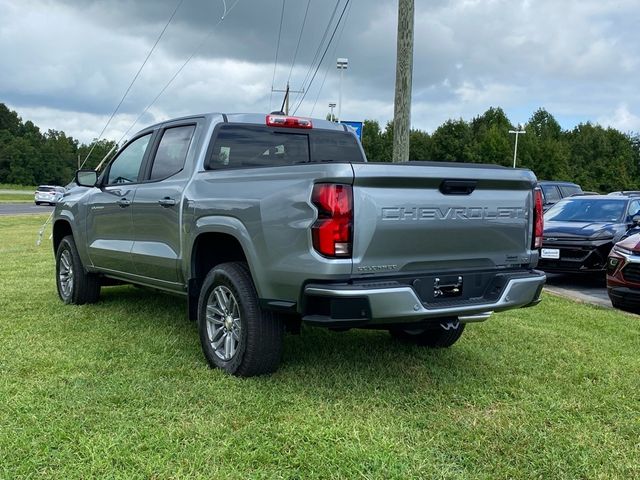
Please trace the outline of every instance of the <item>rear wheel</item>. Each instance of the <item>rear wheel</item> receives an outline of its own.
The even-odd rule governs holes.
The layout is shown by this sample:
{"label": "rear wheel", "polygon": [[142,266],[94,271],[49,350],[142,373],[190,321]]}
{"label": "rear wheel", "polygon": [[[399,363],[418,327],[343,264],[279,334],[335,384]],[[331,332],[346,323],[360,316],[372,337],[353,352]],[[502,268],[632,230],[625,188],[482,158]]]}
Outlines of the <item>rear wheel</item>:
{"label": "rear wheel", "polygon": [[430,327],[414,329],[394,328],[389,330],[391,336],[405,342],[433,348],[446,348],[452,346],[461,336],[464,330],[465,324],[460,323],[457,319],[443,319]]}
{"label": "rear wheel", "polygon": [[211,367],[216,367],[236,376],[247,377],[271,373],[278,368],[282,353],[284,337],[284,326],[282,320],[271,312],[262,310],[259,304],[258,297],[247,265],[242,262],[229,262],[217,266],[208,273],[199,296],[198,317],[198,329],[204,355]]}
{"label": "rear wheel", "polygon": [[56,285],[59,296],[64,303],[69,304],[77,304],[94,303],[99,299],[100,291],[100,282],[99,278],[96,274],[86,272],[83,265],[77,250],[73,237],[69,235],[63,238],[58,247],[56,254]]}

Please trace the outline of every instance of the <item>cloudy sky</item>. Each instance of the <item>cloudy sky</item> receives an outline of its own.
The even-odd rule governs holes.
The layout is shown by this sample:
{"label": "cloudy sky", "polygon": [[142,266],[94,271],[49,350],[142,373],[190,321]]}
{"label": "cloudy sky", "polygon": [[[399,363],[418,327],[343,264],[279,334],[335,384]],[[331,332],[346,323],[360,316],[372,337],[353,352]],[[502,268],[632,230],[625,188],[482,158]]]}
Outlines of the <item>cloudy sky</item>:
{"label": "cloudy sky", "polygon": [[[0,100],[44,129],[60,129],[85,142],[99,134],[177,5],[176,15],[104,135],[117,141],[192,54],[193,58],[134,127],[133,131],[153,122],[185,114],[213,111],[264,112],[278,108],[283,94],[270,94],[283,0],[147,0],[0,0]],[[640,0],[416,0],[412,127],[431,131],[448,118],[473,118],[492,106],[502,106],[514,123],[525,122],[539,106],[548,109],[566,129],[587,120],[629,131],[640,131]],[[311,64],[336,5],[334,0],[286,0],[274,86],[281,89],[289,78],[293,90],[305,86],[308,91],[296,114],[325,117],[329,102],[338,100],[339,75],[335,67],[335,57],[349,57],[349,69],[344,75],[342,118],[351,120],[376,119],[383,124],[393,116],[397,0],[352,0],[312,84],[307,87]],[[296,59],[292,64],[308,1],[309,8]],[[335,20],[348,0],[339,0]],[[220,23],[226,5],[227,15]]]}

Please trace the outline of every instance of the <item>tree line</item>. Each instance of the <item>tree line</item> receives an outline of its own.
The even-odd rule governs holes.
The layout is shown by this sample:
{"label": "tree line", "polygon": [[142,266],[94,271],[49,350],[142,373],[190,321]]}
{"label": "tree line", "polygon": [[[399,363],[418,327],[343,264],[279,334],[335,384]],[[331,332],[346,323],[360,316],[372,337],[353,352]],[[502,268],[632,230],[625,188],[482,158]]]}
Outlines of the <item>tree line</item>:
{"label": "tree line", "polygon": [[[523,128],[527,133],[519,136],[517,155],[517,166],[531,169],[539,179],[572,181],[581,185],[584,190],[605,193],[616,190],[640,190],[640,136],[589,123],[582,123],[570,130],[563,130],[555,118],[543,108],[535,111]],[[515,135],[507,133],[517,128],[510,122],[502,109],[493,107],[468,122],[462,119],[446,121],[431,134],[418,130],[412,130],[410,136],[410,159],[455,162],[489,163],[512,167]],[[369,161],[391,161],[393,144],[393,125],[390,121],[383,131],[377,121],[366,120],[363,127],[363,146]]]}
{"label": "tree line", "polygon": [[[625,133],[589,123],[582,123],[570,130],[564,130],[550,113],[543,109],[538,109],[523,127],[527,133],[519,136],[518,151],[518,166],[532,169],[539,179],[567,180],[577,182],[584,189],[603,193],[615,190],[640,190],[640,138],[637,134]],[[84,144],[58,130],[49,130],[43,134],[32,121],[23,121],[16,113],[0,102],[0,182],[24,185],[49,184],[65,185],[70,182],[79,163],[83,161],[94,143]],[[415,160],[485,163],[512,166],[515,137],[507,132],[515,128],[501,108],[490,108],[469,122],[462,119],[446,121],[431,134],[420,130],[412,130],[410,137],[410,159]],[[383,131],[377,121],[365,120],[363,130],[363,146],[369,161],[392,161],[393,124],[389,121]],[[99,140],[85,167],[93,169],[115,144],[113,140]]]}
{"label": "tree line", "polygon": [[51,129],[44,133],[31,121],[23,121],[16,112],[9,109],[4,104],[0,103],[0,183],[6,183],[22,185],[36,185],[41,184],[66,185],[72,180],[80,160],[80,164],[85,159],[89,151],[95,143],[95,148],[85,166],[87,168],[94,168],[116,143],[110,140],[103,140],[89,144],[84,144],[60,131]]}

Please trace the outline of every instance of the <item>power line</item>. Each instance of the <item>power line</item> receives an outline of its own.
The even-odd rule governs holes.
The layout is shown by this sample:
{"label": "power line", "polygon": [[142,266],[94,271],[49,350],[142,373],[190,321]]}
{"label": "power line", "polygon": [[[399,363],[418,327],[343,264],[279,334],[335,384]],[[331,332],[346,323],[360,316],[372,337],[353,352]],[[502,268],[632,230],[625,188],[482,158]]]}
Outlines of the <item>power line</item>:
{"label": "power line", "polygon": [[[342,36],[344,32],[346,24],[347,24],[352,4],[350,4],[343,23],[341,30],[335,43],[332,52],[332,56],[335,57],[336,50],[340,44]],[[332,63],[328,63],[325,72],[322,82],[315,100],[314,105],[311,111],[310,116],[312,116],[324,85],[329,71]]]}
{"label": "power line", "polygon": [[311,0],[308,0],[300,32],[292,62],[289,74],[287,79],[287,83],[289,83],[295,63],[297,57],[298,51],[300,45],[303,32],[305,26]]}
{"label": "power line", "polygon": [[269,111],[271,111],[273,91],[274,87],[275,77],[278,59],[279,49],[280,42],[283,22],[285,7],[286,0],[283,0],[279,27],[275,57],[271,89],[269,107]]}
{"label": "power line", "polygon": [[[310,63],[309,68],[306,74],[302,83],[302,91],[306,91],[305,85],[310,77],[314,67],[316,61],[319,55],[334,19],[340,2],[340,0],[337,0],[322,37],[319,43],[313,58]],[[294,103],[298,101],[299,95],[294,99]]]}
{"label": "power line", "polygon": [[80,166],[80,169],[85,164],[99,141],[108,127],[115,115],[118,111],[131,89],[133,85],[139,76],[164,34],[184,0],[179,0],[172,13],[143,62],[124,93],[121,99],[112,113],[97,139],[92,146],[86,157]]}
{"label": "power line", "polygon": [[240,0],[236,0],[228,10],[225,10],[226,14],[224,14],[216,24],[214,24],[208,33],[189,57],[184,62],[151,102],[135,120],[122,136],[118,142],[119,145],[129,132],[152,106],[173,82],[191,60],[200,50],[213,33],[216,27],[222,23],[229,13],[233,10]]}
{"label": "power line", "polygon": [[347,0],[344,7],[336,24],[332,34],[329,40],[322,56],[318,64],[316,69],[299,102],[293,113],[295,115],[298,109],[301,105],[305,98],[307,93],[313,82],[330,46],[343,17],[348,6],[351,0]]}

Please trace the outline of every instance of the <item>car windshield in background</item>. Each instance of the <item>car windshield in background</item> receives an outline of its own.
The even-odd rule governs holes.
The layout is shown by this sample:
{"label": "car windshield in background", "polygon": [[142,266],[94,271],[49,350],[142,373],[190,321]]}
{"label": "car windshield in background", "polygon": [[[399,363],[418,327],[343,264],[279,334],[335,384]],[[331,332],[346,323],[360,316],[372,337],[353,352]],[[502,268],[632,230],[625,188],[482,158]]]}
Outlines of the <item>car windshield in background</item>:
{"label": "car windshield in background", "polygon": [[586,222],[618,222],[622,220],[627,202],[625,199],[615,200],[610,200],[590,199],[576,198],[574,199],[564,200],[558,203],[547,212],[544,217],[545,221]]}
{"label": "car windshield in background", "polygon": [[43,192],[53,192],[56,190],[55,187],[41,186],[40,185],[37,189],[38,191]]}

